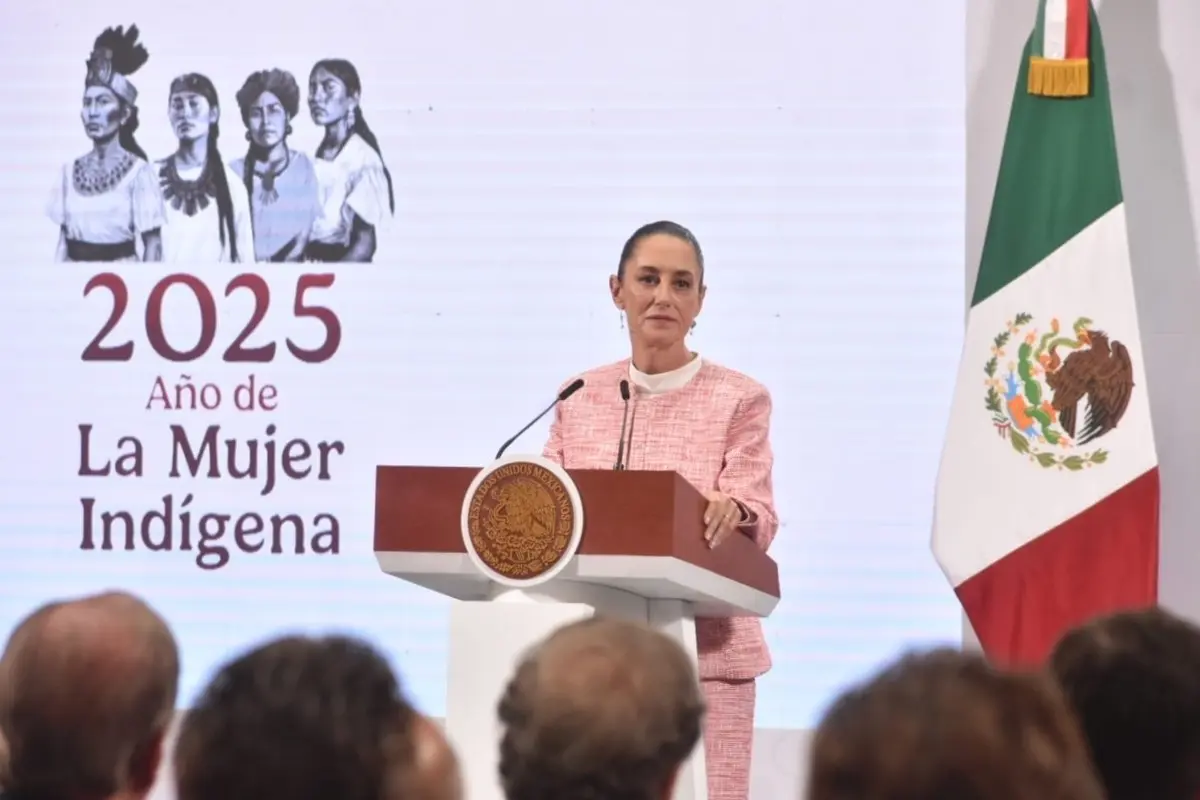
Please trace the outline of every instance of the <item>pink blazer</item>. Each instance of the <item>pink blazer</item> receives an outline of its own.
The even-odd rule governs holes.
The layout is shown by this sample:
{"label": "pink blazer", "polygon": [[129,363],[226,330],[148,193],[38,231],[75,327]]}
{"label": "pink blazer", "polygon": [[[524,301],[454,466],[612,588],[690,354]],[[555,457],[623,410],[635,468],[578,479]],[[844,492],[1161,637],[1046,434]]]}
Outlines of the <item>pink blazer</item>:
{"label": "pink blazer", "polygon": [[[720,490],[740,502],[751,515],[741,529],[766,551],[778,530],[778,522],[773,501],[772,476],[773,457],[769,441],[770,395],[763,385],[737,372],[704,360],[698,373],[682,388],[654,395],[636,392],[630,402],[632,430],[626,465],[631,470],[675,470],[701,491]],[[629,375],[629,359],[584,372],[585,387],[558,406],[543,455],[569,469],[612,468],[616,461],[624,408],[618,383]],[[758,618],[697,619],[697,630],[701,678],[739,680],[755,678],[770,669],[771,660]]]}

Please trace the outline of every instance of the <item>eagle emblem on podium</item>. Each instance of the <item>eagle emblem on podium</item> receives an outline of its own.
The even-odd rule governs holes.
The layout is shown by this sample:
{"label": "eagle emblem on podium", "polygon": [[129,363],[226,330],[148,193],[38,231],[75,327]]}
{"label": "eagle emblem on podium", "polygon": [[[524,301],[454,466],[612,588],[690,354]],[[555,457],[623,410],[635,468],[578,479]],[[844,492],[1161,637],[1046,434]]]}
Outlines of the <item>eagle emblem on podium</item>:
{"label": "eagle emblem on podium", "polygon": [[999,437],[1008,441],[1015,453],[1044,468],[1077,472],[1105,463],[1109,454],[1099,442],[1119,425],[1128,408],[1134,387],[1134,369],[1128,348],[1083,316],[1077,319],[1065,330],[1056,317],[1041,331],[1030,313],[1019,313],[994,338],[985,367],[985,406]]}
{"label": "eagle emblem on podium", "polygon": [[547,574],[571,554],[576,515],[568,489],[559,477],[541,465],[527,461],[516,461],[490,470],[467,499],[466,528],[470,545],[487,569],[504,578],[519,581],[531,581]]}

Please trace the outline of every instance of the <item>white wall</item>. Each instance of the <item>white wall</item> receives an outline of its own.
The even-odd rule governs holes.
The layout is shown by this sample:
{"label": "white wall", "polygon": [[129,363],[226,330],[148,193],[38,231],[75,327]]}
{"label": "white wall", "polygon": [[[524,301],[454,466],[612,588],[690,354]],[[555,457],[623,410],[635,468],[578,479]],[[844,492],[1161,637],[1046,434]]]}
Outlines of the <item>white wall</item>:
{"label": "white wall", "polygon": [[[1200,4],[1192,0],[1099,0],[1097,6],[1107,54],[1119,155],[1126,200],[1130,243],[1162,480],[1162,548],[1160,558],[1160,600],[1180,613],[1200,621],[1200,591],[1196,566],[1200,561],[1200,537],[1193,533],[1200,508],[1200,420],[1196,399],[1200,384],[1200,354],[1194,348],[1200,328],[1200,264],[1195,210],[1200,192],[1200,56],[1189,52],[1200,29]],[[966,261],[968,298],[978,265],[1021,49],[1034,21],[1038,0],[974,0],[967,4],[967,174]]]}

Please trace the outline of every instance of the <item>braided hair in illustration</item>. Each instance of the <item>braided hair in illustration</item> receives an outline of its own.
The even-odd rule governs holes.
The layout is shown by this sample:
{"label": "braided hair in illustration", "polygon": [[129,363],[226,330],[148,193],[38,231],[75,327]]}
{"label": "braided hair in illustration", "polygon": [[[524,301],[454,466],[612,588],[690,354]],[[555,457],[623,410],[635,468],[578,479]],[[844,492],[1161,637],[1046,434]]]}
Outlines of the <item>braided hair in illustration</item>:
{"label": "braided hair in illustration", "polygon": [[[313,71],[322,69],[334,76],[345,85],[347,93],[356,97],[360,95],[362,90],[361,80],[356,68],[349,60],[332,58],[319,61],[313,66]],[[359,135],[376,153],[384,164],[383,171],[388,184],[389,204],[390,211],[394,214],[395,206],[392,177],[385,163],[378,140],[366,120],[360,102],[355,111],[353,125],[349,132]]]}
{"label": "braided hair in illustration", "polygon": [[[240,261],[237,249],[237,238],[234,224],[232,198],[224,163],[218,145],[220,130],[218,121],[211,123],[208,130],[205,165],[215,190],[218,212],[218,227],[221,244],[229,248],[230,262]],[[197,73],[189,73],[176,78],[171,85],[169,95],[190,92],[203,96],[212,109],[219,111],[220,105],[215,85],[207,76]]]}
{"label": "braided hair in illustration", "polygon": [[[283,108],[288,120],[284,136],[284,143],[291,132],[291,121],[299,112],[301,91],[293,75],[289,72],[279,69],[257,71],[248,77],[236,96],[243,121],[249,128],[252,109],[255,102],[265,93],[273,94]],[[266,153],[260,153],[257,146],[248,133],[246,138],[250,141],[244,163],[243,178],[248,197],[254,197],[253,181],[255,163]]]}

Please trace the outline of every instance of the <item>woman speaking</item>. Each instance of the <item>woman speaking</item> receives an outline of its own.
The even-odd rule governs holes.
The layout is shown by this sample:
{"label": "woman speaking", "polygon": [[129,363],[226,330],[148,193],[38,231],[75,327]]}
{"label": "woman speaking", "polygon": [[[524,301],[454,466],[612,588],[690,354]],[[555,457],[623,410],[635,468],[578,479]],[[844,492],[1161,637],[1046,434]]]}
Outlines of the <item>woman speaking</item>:
{"label": "woman speaking", "polygon": [[[707,361],[689,350],[686,340],[705,301],[703,254],[694,234],[679,224],[662,220],[641,227],[624,244],[616,275],[609,277],[609,292],[630,334],[633,357],[584,373],[585,385],[572,402],[558,405],[544,456],[569,469],[612,468],[619,460],[618,448],[625,408],[619,384],[627,379],[637,396],[623,461],[628,469],[677,471],[708,499],[702,534],[713,548],[730,536],[749,536],[765,551],[779,528],[772,495],[772,454],[769,442],[770,397],[766,389],[749,377]],[[748,800],[756,679],[770,668],[770,656],[757,618],[696,619],[700,675],[708,707],[705,742],[710,800]]]}

